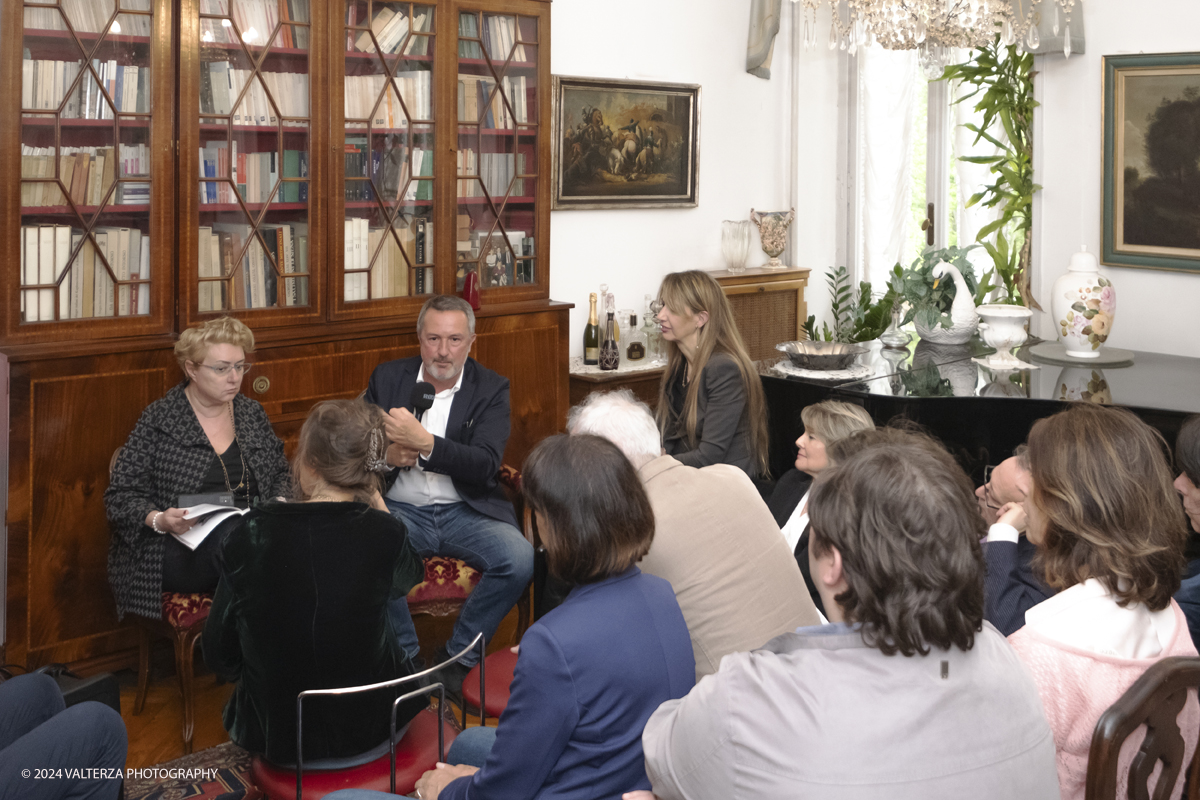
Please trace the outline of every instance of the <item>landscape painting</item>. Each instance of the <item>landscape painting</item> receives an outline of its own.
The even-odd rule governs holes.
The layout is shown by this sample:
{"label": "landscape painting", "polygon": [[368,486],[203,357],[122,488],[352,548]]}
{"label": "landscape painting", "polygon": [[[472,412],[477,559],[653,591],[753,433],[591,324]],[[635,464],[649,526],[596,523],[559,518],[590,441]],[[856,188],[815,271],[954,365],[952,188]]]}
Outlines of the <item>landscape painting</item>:
{"label": "landscape painting", "polygon": [[696,205],[699,107],[699,85],[662,84],[580,78],[554,77],[554,175],[553,208],[623,208],[688,207]]}
{"label": "landscape painting", "polygon": [[1200,54],[1173,54],[1105,57],[1104,263],[1112,265],[1195,271],[1200,271]]}

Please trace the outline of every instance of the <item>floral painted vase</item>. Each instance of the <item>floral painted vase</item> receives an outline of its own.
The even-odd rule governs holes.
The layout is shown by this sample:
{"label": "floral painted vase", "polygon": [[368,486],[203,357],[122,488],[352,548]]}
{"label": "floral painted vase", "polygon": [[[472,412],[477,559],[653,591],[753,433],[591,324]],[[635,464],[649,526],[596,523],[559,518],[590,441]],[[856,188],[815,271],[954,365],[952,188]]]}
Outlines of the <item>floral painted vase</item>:
{"label": "floral painted vase", "polygon": [[1103,405],[1111,405],[1113,401],[1111,390],[1102,370],[1084,366],[1063,367],[1057,381],[1057,399],[1061,401],[1088,402]]}
{"label": "floral painted vase", "polygon": [[1083,359],[1098,358],[1100,348],[1110,335],[1115,315],[1116,298],[1115,289],[1108,279],[1099,274],[1097,258],[1084,247],[1080,252],[1073,254],[1066,274],[1058,278],[1052,290],[1052,313],[1056,324],[1059,342],[1063,345],[1068,356]]}

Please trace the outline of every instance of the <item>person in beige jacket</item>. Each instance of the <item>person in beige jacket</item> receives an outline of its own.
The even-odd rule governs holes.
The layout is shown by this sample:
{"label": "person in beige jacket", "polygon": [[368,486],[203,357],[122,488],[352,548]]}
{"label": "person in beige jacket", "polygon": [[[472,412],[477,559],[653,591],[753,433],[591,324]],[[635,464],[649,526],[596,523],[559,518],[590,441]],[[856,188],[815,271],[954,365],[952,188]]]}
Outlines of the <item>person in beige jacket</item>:
{"label": "person in beige jacket", "polygon": [[637,469],[653,508],[656,528],[652,548],[639,564],[642,571],[666,579],[672,586],[690,632],[696,665],[696,679],[716,672],[724,655],[756,649],[777,635],[821,622],[796,563],[770,512],[749,478],[739,468],[720,464],[694,469],[663,453],[658,431],[649,409],[627,390],[593,394],[572,410],[567,423],[570,434],[594,434],[613,441]]}

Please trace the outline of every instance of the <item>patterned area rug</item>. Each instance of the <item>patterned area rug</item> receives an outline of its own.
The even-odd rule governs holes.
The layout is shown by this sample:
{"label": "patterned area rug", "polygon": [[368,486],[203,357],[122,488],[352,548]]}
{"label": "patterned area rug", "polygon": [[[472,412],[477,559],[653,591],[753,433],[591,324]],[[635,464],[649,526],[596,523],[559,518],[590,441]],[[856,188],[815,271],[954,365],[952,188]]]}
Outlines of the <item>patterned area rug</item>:
{"label": "patterned area rug", "polygon": [[143,775],[126,779],[125,796],[127,800],[258,800],[264,795],[250,783],[251,755],[230,742],[143,770]]}

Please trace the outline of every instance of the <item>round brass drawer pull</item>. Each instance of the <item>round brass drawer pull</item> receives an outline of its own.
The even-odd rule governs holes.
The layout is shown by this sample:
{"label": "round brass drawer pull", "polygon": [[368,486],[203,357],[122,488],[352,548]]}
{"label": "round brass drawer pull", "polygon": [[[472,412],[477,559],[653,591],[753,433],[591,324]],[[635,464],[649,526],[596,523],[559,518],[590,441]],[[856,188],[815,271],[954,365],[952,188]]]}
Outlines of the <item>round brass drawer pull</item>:
{"label": "round brass drawer pull", "polygon": [[270,387],[270,380],[265,376],[258,376],[253,382],[252,387],[255,392],[259,394],[262,394],[268,391]]}

